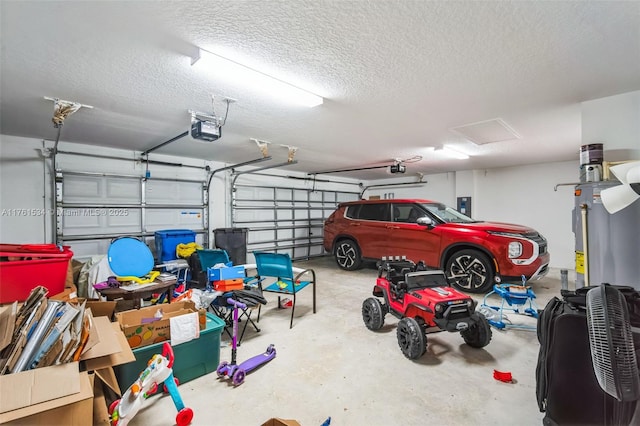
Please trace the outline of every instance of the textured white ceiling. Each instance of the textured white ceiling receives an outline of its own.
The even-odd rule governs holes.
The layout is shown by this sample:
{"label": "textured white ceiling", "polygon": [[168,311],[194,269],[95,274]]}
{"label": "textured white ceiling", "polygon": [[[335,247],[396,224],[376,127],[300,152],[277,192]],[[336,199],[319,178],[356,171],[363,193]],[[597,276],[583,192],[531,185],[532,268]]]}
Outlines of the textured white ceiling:
{"label": "textured white ceiling", "polygon": [[[219,142],[203,143],[186,136],[157,152],[238,163],[262,156],[250,137],[271,141],[271,155],[284,160],[288,151],[279,144],[299,146],[293,169],[309,172],[383,164],[421,154],[424,160],[408,165],[408,172],[431,173],[576,159],[581,145],[580,102],[640,89],[640,2],[542,2],[358,1],[317,1],[79,2],[1,1],[1,133],[54,140],[51,102],[43,100],[44,95],[92,105],[66,119],[61,140],[140,150],[153,147],[188,129],[190,109],[211,113],[211,94],[236,98]],[[325,104],[314,108],[293,107],[247,89],[244,85],[221,82],[214,74],[191,68],[189,55],[195,45],[216,52],[325,96]],[[476,146],[450,130],[452,128],[495,118],[504,119],[523,139]],[[450,145],[471,155],[469,160],[448,159],[427,148]],[[338,175],[366,179],[389,177],[386,169]],[[218,102],[215,111],[221,115],[223,103]]]}

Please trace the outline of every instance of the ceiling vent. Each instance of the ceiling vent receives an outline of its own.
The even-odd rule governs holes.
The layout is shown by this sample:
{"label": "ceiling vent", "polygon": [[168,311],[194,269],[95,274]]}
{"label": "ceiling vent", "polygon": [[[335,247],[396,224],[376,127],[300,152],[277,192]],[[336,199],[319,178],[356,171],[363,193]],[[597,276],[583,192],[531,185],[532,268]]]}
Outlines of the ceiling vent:
{"label": "ceiling vent", "polygon": [[473,123],[449,129],[454,133],[467,139],[475,144],[480,145],[517,139],[522,139],[522,137],[505,122],[499,118]]}

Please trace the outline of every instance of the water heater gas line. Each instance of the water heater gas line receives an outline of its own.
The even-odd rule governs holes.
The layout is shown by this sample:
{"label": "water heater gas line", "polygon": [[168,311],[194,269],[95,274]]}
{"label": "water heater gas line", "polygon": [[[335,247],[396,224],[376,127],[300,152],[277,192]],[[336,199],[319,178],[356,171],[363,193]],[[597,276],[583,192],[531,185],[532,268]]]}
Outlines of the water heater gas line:
{"label": "water heater gas line", "polygon": [[584,256],[584,286],[587,287],[590,285],[589,281],[588,244],[588,238],[587,215],[587,211],[588,207],[587,204],[580,204],[581,211],[582,225],[583,250]]}

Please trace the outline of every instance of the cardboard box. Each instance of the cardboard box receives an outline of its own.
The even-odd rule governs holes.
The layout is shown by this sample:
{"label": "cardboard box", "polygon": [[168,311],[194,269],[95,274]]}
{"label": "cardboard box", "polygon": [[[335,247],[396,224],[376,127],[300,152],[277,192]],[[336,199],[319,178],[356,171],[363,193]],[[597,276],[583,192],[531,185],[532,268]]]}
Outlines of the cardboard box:
{"label": "cardboard box", "polygon": [[244,266],[230,266],[232,267],[216,268],[207,268],[208,278],[209,281],[218,281],[230,279],[241,279],[245,278],[245,270]]}
{"label": "cardboard box", "polygon": [[[220,338],[225,325],[224,321],[212,313],[207,313],[206,329],[201,332],[199,338],[173,346],[175,360],[173,366],[173,373],[181,385],[189,381],[210,373],[215,372],[220,360]],[[140,374],[147,366],[150,359],[156,354],[162,354],[164,342],[134,349],[135,362],[119,365],[114,367],[115,374],[120,388],[124,390],[137,380]]]}
{"label": "cardboard box", "polygon": [[[193,301],[182,301],[176,303],[168,304],[154,305],[136,310],[132,310],[116,313],[116,319],[122,330],[131,348],[135,348],[161,342],[171,338],[170,329],[170,318],[189,313],[198,312],[199,316],[199,327],[201,331],[205,328],[206,320],[206,311],[203,309],[197,310]],[[157,318],[161,315],[161,319]]]}
{"label": "cardboard box", "polygon": [[76,303],[80,304],[84,301],[86,301],[86,308],[90,308],[94,317],[106,316],[112,322],[117,302],[115,301],[103,301],[92,299],[77,298],[79,299],[72,300],[72,303]]}
{"label": "cardboard box", "polygon": [[[52,392],[54,388],[65,386],[63,382],[73,382],[79,390],[69,395],[34,404],[0,414],[0,424],[15,425],[43,425],[60,424],[76,426],[77,425],[91,425],[93,416],[93,395],[92,384],[86,371],[78,374],[77,363],[70,363],[76,367],[75,374],[70,368],[71,376],[55,382],[50,382],[44,387],[49,387]],[[41,369],[31,370],[35,372],[51,369],[56,367],[47,367]],[[36,390],[36,385],[30,387],[23,385],[27,390]],[[3,377],[17,376],[24,373],[19,373]],[[2,388],[3,399],[6,390]],[[16,388],[11,390],[15,392]]]}
{"label": "cardboard box", "polygon": [[83,353],[81,363],[75,362],[69,363],[0,376],[0,423],[47,425],[51,424],[80,425],[91,425],[93,413],[93,384],[87,382],[95,377],[79,370],[83,368],[96,371],[95,380],[104,383],[118,393],[119,389],[112,366],[134,361],[135,357],[117,323],[110,323],[106,317],[92,318],[91,337],[97,341],[89,350]]}
{"label": "cardboard box", "polygon": [[301,426],[301,425],[298,421],[291,419],[271,418],[262,424],[261,426]]}
{"label": "cardboard box", "polygon": [[239,278],[237,279],[229,279],[217,281],[213,281],[213,286],[216,291],[226,292],[236,290],[242,290],[244,287],[244,280]]}
{"label": "cardboard box", "polygon": [[64,364],[0,376],[0,414],[74,394],[80,392],[79,371],[79,366],[78,362]]}

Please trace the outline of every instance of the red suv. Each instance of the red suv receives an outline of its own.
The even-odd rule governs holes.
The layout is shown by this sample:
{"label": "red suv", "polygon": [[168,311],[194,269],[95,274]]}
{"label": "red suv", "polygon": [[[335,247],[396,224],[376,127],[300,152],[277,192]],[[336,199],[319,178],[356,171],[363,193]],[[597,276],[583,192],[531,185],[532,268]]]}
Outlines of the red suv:
{"label": "red suv", "polygon": [[534,229],[514,224],[476,221],[441,203],[427,200],[409,199],[392,200],[366,200],[342,203],[329,217],[324,224],[324,249],[333,254],[339,267],[346,270],[357,270],[364,260],[379,260],[386,256],[403,256],[415,262],[423,261],[430,267],[444,270],[451,284],[461,290],[474,293],[484,293],[490,290],[495,282],[516,280],[520,282],[523,274],[527,280],[538,279],[547,273],[550,256],[547,251],[547,240]]}

